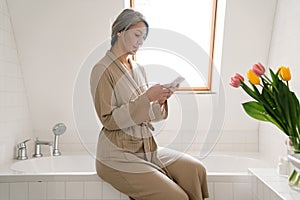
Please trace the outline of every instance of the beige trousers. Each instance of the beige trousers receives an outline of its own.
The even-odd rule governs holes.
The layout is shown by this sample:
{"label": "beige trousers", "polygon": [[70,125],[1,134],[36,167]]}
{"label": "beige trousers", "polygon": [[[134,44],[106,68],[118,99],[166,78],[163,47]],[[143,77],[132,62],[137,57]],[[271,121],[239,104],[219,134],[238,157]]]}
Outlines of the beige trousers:
{"label": "beige trousers", "polygon": [[183,154],[173,162],[167,165],[166,167],[173,180],[158,170],[155,170],[151,172],[143,173],[131,173],[119,171],[109,167],[96,160],[96,166],[97,174],[105,181],[109,183],[118,190],[136,200],[201,200],[209,197],[208,191],[206,174],[206,170],[200,161],[190,156]]}

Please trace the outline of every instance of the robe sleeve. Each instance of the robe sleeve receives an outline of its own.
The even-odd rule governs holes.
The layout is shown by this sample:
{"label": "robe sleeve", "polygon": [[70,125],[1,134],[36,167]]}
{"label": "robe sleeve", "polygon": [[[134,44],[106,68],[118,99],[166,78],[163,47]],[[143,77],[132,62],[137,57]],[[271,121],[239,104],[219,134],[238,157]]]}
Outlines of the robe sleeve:
{"label": "robe sleeve", "polygon": [[151,105],[151,112],[152,112],[154,117],[153,117],[151,121],[154,122],[160,121],[167,118],[168,114],[168,105],[167,101],[162,105],[157,102],[153,102]]}
{"label": "robe sleeve", "polygon": [[[151,112],[153,117],[151,119],[152,122],[155,122],[160,121],[167,118],[168,114],[168,105],[167,101],[162,105],[161,105],[157,102],[152,102],[151,105],[150,112]],[[143,76],[145,80],[147,87],[148,89],[148,82],[145,70],[142,66],[138,65],[141,70]]]}

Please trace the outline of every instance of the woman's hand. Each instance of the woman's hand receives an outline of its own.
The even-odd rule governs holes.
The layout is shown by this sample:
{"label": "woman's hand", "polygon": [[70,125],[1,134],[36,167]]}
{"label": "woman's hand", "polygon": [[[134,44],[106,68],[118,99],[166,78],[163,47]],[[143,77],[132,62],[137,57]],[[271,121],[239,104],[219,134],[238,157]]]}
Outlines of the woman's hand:
{"label": "woman's hand", "polygon": [[167,95],[162,98],[157,101],[161,104],[161,105],[165,103],[168,98],[170,98],[173,93],[173,91],[167,88],[163,88],[164,90],[168,90],[167,94],[165,94]]}
{"label": "woman's hand", "polygon": [[150,101],[150,102],[157,101],[161,104],[162,104],[174,93],[169,89],[164,87],[158,84],[157,84],[155,85],[154,85],[147,90],[146,93]]}

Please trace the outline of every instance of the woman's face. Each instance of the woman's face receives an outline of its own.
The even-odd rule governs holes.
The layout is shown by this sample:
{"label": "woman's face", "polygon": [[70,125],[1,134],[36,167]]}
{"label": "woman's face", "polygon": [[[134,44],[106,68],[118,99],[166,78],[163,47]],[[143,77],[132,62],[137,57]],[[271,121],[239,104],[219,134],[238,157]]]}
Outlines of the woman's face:
{"label": "woman's face", "polygon": [[139,48],[143,43],[146,38],[147,33],[147,29],[145,24],[144,22],[140,22],[132,26],[126,31],[121,32],[119,38],[124,49],[123,50],[127,53],[132,54],[130,55],[135,55]]}

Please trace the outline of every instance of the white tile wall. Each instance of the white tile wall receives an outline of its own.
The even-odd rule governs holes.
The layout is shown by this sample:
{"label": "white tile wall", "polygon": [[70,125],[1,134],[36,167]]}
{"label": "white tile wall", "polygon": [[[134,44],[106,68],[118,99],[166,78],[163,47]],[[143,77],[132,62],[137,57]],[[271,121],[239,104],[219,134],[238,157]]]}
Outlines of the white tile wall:
{"label": "white tile wall", "polygon": [[0,164],[4,163],[12,159],[15,155],[15,145],[21,141],[31,137],[31,125],[26,95],[26,91],[24,87],[23,79],[21,71],[21,67],[19,63],[18,54],[10,21],[9,11],[8,10],[6,0],[0,0],[0,111],[0,134]]}
{"label": "white tile wall", "polygon": [[[20,199],[25,200],[52,200],[56,199],[67,200],[74,200],[78,199],[83,200],[128,200],[129,198],[115,189],[110,185],[100,180],[98,181],[78,181],[34,182],[1,183],[0,184],[0,192],[1,200],[16,200]],[[252,200],[251,180],[251,176],[243,175],[208,175],[209,196],[208,200]]]}
{"label": "white tile wall", "polygon": [[67,182],[66,185],[66,199],[83,199],[84,197],[84,191],[85,187],[84,186],[84,182]]}
{"label": "white tile wall", "polygon": [[215,174],[217,175],[208,175],[208,179],[210,196],[209,200],[222,200],[226,199],[235,200],[252,200],[251,181],[251,176],[249,175],[237,175],[239,174],[233,175],[225,174],[219,175]]}
{"label": "white tile wall", "polygon": [[208,184],[209,197],[208,200],[214,200],[215,199],[214,194],[214,184],[210,182]]}
{"label": "white tile wall", "polygon": [[10,183],[10,199],[17,200],[28,200],[28,183],[24,182],[24,183],[22,182],[20,183]]}
{"label": "white tile wall", "polygon": [[252,200],[251,185],[251,183],[249,182],[245,183],[233,183],[233,199],[240,200],[238,199],[248,200]]}
{"label": "white tile wall", "polygon": [[65,184],[66,186],[65,182],[48,182],[47,185],[47,199],[65,199],[66,193]]}
{"label": "white tile wall", "polygon": [[[67,182],[61,181],[59,182],[28,182],[6,183],[0,183],[0,194],[1,200],[52,200],[57,199],[70,200],[74,200],[78,199],[83,200],[121,200],[129,199],[126,195],[122,194],[116,190],[108,184],[101,181],[92,181],[88,182],[78,181]],[[101,192],[104,191],[104,193]]]}
{"label": "white tile wall", "polygon": [[109,199],[111,200],[116,199],[120,199],[120,193],[114,188],[110,185],[104,182],[103,185],[103,199]]}
{"label": "white tile wall", "polygon": [[[219,134],[219,138],[217,141],[213,141],[210,145],[206,145],[210,148],[214,147],[214,151],[219,152],[259,152],[258,137],[258,131],[244,131],[246,130],[238,131],[228,131],[222,130]],[[183,137],[190,134],[194,134],[194,139],[193,137],[190,141],[186,141],[185,142],[183,138],[178,145],[184,146],[186,151],[190,153],[195,153],[204,151],[203,146],[203,142],[206,138],[202,136],[208,133],[204,131],[199,131],[195,133],[187,131],[183,133]],[[172,141],[176,136],[176,131],[165,131],[157,137],[156,136],[159,146],[168,147]],[[173,142],[172,145],[176,145]],[[210,142],[205,142],[207,144]]]}
{"label": "white tile wall", "polygon": [[47,183],[43,182],[29,182],[28,185],[29,192],[28,199],[31,200],[46,200],[47,198]]}
{"label": "white tile wall", "polygon": [[[300,34],[300,0],[277,0],[277,7],[272,36],[271,46],[270,48],[268,64],[271,67],[276,70],[278,66],[284,65],[289,66],[291,70],[292,78],[289,84],[299,98],[300,92],[299,82],[300,76],[300,60],[299,56],[300,50],[300,46],[298,45],[300,42],[299,34]],[[285,144],[284,146],[285,135],[277,128],[274,125],[266,123],[261,123],[261,127],[259,133],[260,151],[265,157],[267,159],[274,163],[278,162],[278,156],[286,154]]]}
{"label": "white tile wall", "polygon": [[9,183],[0,183],[0,190],[1,198],[4,200],[9,200],[10,196],[9,198]]}
{"label": "white tile wall", "polygon": [[215,183],[214,186],[214,193],[215,199],[232,200],[233,198],[233,191],[232,184],[230,183]]}
{"label": "white tile wall", "polygon": [[85,193],[84,191],[85,199],[98,199],[102,197],[102,182],[98,182],[94,181],[96,182],[85,182],[84,189]]}

